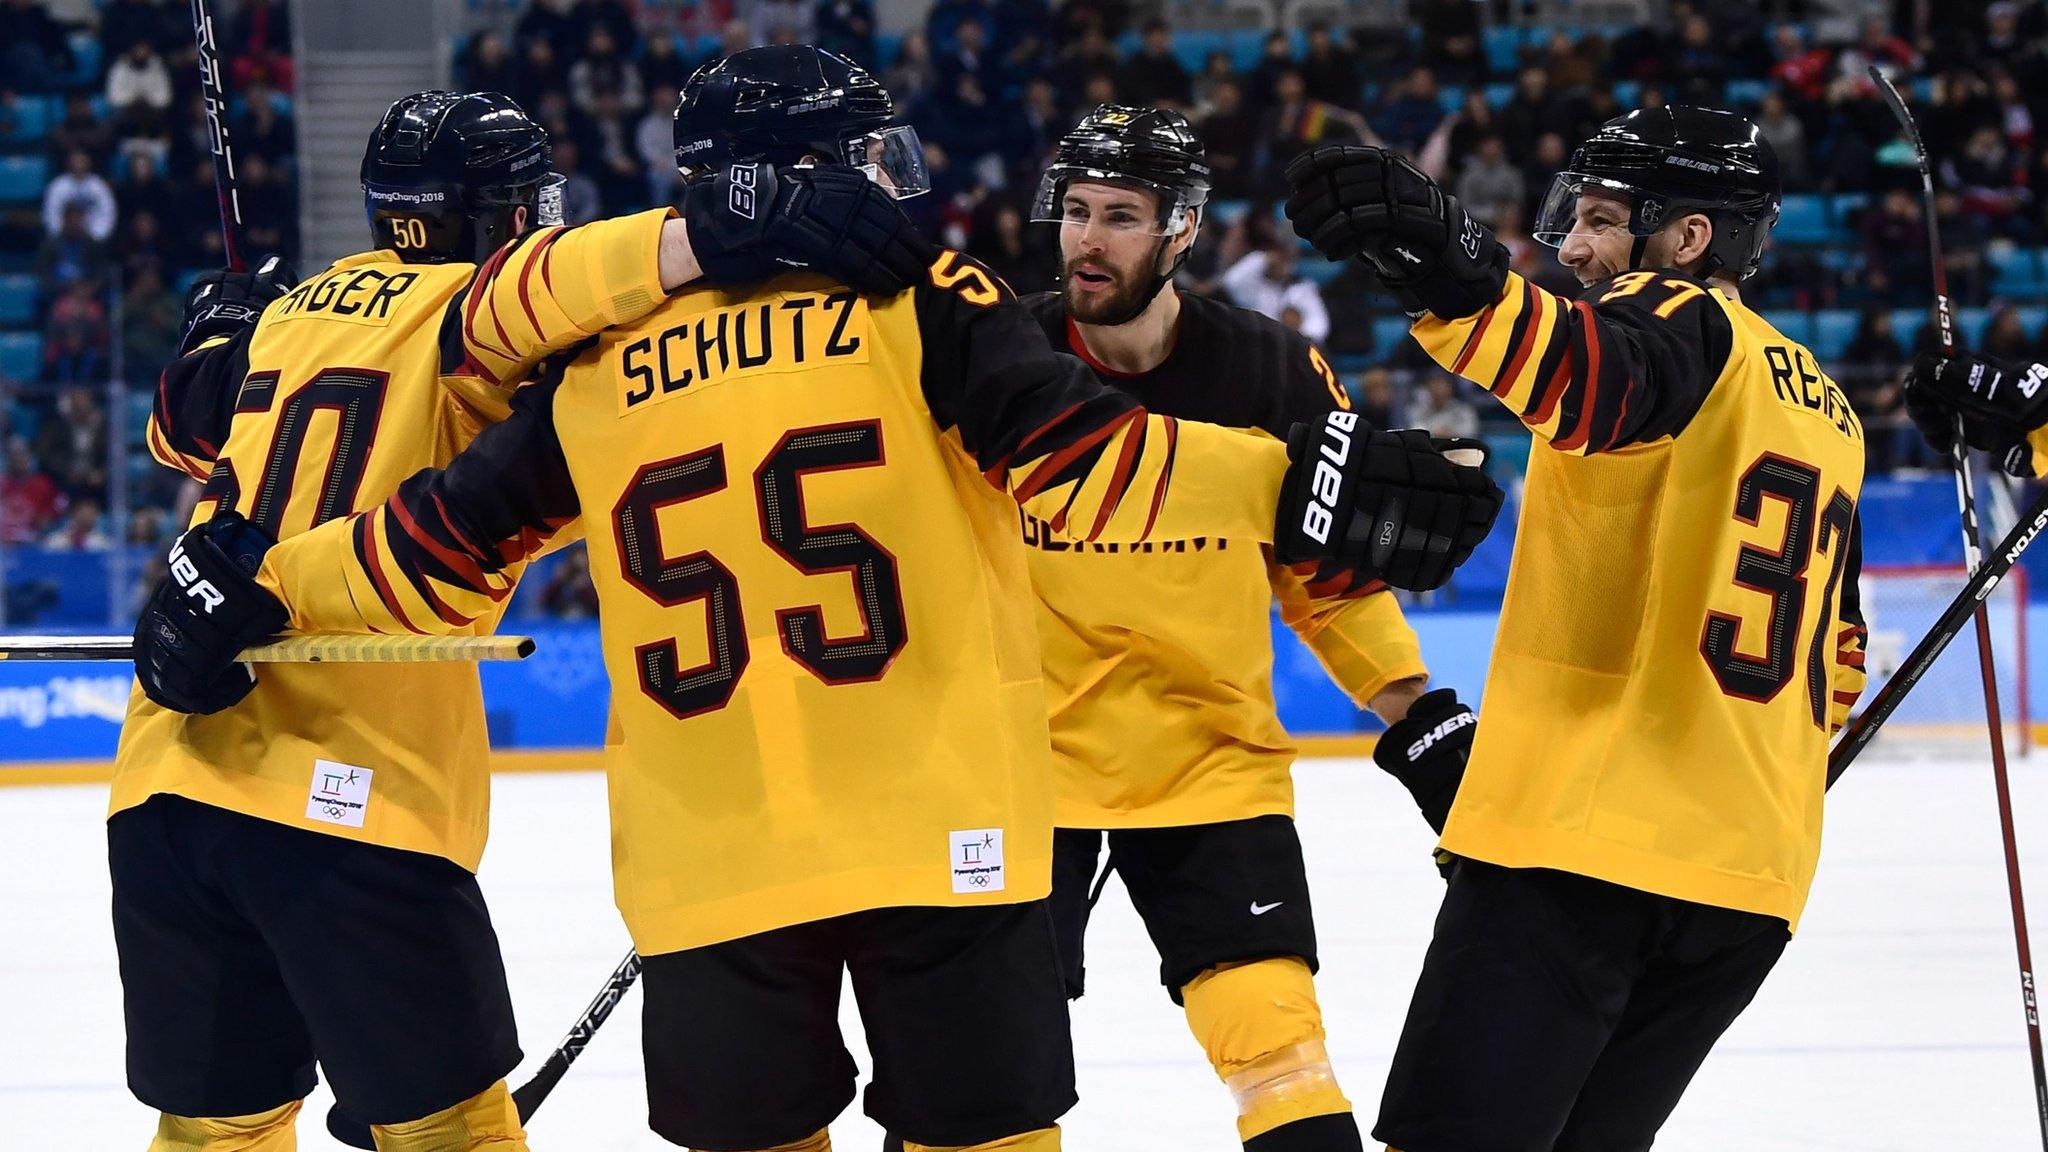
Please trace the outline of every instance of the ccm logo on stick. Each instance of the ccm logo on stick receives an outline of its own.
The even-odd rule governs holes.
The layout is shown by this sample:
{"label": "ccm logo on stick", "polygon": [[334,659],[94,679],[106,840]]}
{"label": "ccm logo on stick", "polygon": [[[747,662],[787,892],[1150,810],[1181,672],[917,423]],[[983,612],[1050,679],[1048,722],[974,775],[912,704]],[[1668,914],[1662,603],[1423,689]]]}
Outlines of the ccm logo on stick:
{"label": "ccm logo on stick", "polygon": [[196,567],[186,554],[181,540],[167,556],[169,571],[186,596],[200,601],[205,612],[209,614],[218,606],[225,603],[225,597],[207,580],[200,578]]}
{"label": "ccm logo on stick", "polygon": [[1301,530],[1319,543],[1327,544],[1343,482],[1342,466],[1347,463],[1358,418],[1355,412],[1335,411],[1327,413],[1325,431],[1319,449],[1319,456],[1310,486],[1314,501],[1305,507]]}

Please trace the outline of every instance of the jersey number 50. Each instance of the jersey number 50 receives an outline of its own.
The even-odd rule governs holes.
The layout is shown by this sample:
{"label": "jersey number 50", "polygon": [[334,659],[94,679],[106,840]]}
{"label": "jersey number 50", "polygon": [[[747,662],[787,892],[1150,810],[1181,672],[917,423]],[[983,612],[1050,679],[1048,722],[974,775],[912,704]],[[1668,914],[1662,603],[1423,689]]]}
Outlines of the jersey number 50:
{"label": "jersey number 50", "polygon": [[[810,576],[844,572],[852,581],[866,626],[859,636],[827,638],[821,604],[778,608],[777,631],[786,654],[828,685],[873,681],[884,675],[907,641],[896,558],[855,524],[813,525],[806,523],[802,487],[806,474],[881,466],[885,461],[879,420],[787,431],[756,471],[753,479],[762,538],[782,560]],[[677,640],[666,638],[635,647],[637,676],[642,692],[680,719],[723,708],[730,700],[751,657],[736,575],[716,557],[705,550],[670,559],[663,548],[658,522],[660,509],[716,493],[728,485],[723,445],[641,467],[614,508],[613,526],[622,572],[629,583],[666,608],[702,601],[708,630],[707,660],[696,668],[681,668]]]}
{"label": "jersey number 50", "polygon": [[1759,523],[1764,498],[1774,498],[1786,504],[1784,538],[1774,551],[1741,544],[1734,573],[1734,584],[1771,597],[1763,655],[1754,657],[1737,651],[1744,623],[1738,616],[1709,610],[1699,648],[1724,694],[1767,704],[1793,679],[1807,589],[1807,569],[1818,552],[1832,555],[1819,616],[1807,646],[1807,687],[1813,722],[1825,731],[1828,725],[1828,655],[1825,642],[1849,552],[1855,504],[1843,489],[1837,488],[1823,509],[1818,507],[1821,473],[1810,465],[1766,452],[1741,476],[1734,516],[1751,527]]}

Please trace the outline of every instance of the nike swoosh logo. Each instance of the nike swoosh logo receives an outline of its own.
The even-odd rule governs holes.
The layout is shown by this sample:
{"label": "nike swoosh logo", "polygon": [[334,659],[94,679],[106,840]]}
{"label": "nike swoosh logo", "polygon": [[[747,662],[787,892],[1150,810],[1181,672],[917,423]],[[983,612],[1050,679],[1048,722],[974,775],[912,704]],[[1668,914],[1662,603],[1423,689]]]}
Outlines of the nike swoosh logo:
{"label": "nike swoosh logo", "polygon": [[1250,911],[1253,916],[1261,916],[1282,905],[1284,901],[1261,905],[1256,902],[1251,903],[1250,907]]}

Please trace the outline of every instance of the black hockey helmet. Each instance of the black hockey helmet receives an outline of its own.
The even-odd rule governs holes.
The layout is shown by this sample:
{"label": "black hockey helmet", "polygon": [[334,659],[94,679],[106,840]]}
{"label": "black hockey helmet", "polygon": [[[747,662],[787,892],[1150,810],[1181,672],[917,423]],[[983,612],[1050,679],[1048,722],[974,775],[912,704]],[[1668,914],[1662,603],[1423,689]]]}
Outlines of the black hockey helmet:
{"label": "black hockey helmet", "polygon": [[1573,154],[1568,169],[1556,176],[1531,233],[1538,242],[1560,247],[1576,224],[1576,205],[1581,193],[1591,191],[1623,200],[1631,207],[1630,232],[1636,238],[1631,263],[1640,263],[1648,238],[1669,220],[1692,212],[1707,215],[1715,231],[1699,276],[1725,271],[1742,280],[1757,271],[1767,238],[1778,217],[1782,184],[1775,150],[1754,124],[1737,114],[1715,109],[1681,105],[1637,110],[1606,123]]}
{"label": "black hockey helmet", "polygon": [[1195,222],[1191,213],[1205,205],[1211,188],[1211,174],[1203,144],[1181,112],[1102,103],[1059,140],[1053,164],[1042,175],[1030,219],[1042,222],[1066,222],[1065,191],[1077,179],[1143,188],[1159,194],[1159,217],[1152,223],[1154,235],[1175,236]]}
{"label": "black hockey helmet", "polygon": [[370,137],[361,166],[361,180],[376,248],[393,249],[407,263],[479,262],[513,237],[513,210],[526,207],[529,226],[561,223],[561,177],[553,173],[549,135],[509,97],[491,92],[461,93],[433,90],[410,95],[392,104]]}
{"label": "black hockey helmet", "polygon": [[916,130],[906,125],[891,126],[892,100],[886,89],[867,71],[840,54],[808,45],[778,45],[747,49],[702,65],[682,85],[672,134],[678,171],[688,180],[706,176],[735,161],[761,160],[780,166],[794,166],[809,156],[859,166],[900,200],[929,190],[930,182]]}

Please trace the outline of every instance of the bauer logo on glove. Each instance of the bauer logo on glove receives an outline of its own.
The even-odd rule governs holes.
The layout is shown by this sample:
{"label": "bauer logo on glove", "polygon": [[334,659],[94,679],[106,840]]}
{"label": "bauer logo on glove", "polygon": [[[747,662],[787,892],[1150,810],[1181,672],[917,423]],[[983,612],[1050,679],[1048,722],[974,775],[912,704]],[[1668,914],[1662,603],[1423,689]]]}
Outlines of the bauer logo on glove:
{"label": "bauer logo on glove", "polygon": [[1483,470],[1485,446],[1472,440],[1438,440],[1421,431],[1384,432],[1361,427],[1354,413],[1332,411],[1319,424],[1295,424],[1287,441],[1291,463],[1284,481],[1275,537],[1275,558],[1284,563],[1333,561],[1398,588],[1420,591],[1441,587],[1490,529],[1505,497]]}

